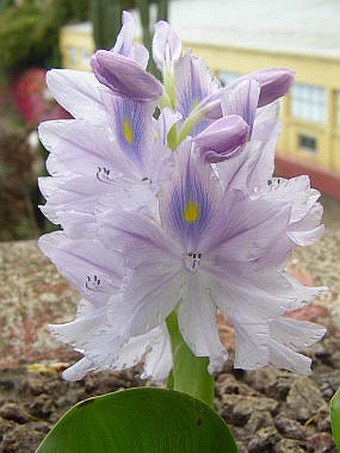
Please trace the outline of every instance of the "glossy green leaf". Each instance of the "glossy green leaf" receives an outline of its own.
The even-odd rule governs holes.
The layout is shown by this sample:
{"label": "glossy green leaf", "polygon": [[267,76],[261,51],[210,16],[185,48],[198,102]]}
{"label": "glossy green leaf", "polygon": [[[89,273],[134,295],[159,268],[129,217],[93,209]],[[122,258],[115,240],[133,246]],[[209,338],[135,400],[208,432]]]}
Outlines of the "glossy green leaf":
{"label": "glossy green leaf", "polygon": [[338,390],[333,397],[331,401],[330,407],[331,417],[332,430],[337,450],[340,451],[340,389],[338,389]]}
{"label": "glossy green leaf", "polygon": [[234,441],[227,426],[217,413],[204,403],[188,395],[178,392],[153,388],[136,388],[109,394],[86,400],[76,405],[63,416],[39,447],[36,453],[98,453],[102,452],[119,453],[214,453],[218,452],[237,453]]}

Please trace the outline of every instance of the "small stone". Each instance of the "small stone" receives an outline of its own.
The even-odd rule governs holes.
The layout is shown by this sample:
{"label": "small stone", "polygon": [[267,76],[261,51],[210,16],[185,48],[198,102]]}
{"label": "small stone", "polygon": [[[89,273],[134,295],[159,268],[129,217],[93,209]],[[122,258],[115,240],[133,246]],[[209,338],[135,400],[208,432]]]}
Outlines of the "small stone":
{"label": "small stone", "polygon": [[301,440],[305,440],[308,435],[308,430],[303,426],[295,420],[287,417],[283,414],[279,414],[275,420],[275,425],[278,430],[284,437],[292,439]]}
{"label": "small stone", "polygon": [[292,385],[287,398],[287,408],[293,417],[298,420],[305,421],[316,415],[316,414],[320,407],[324,405],[325,402],[319,389],[314,382],[308,378],[304,377],[296,380]]}
{"label": "small stone", "polygon": [[24,397],[32,395],[33,396],[37,396],[45,392],[44,386],[44,382],[41,376],[35,376],[33,377],[29,376],[22,381],[20,388],[20,394]]}
{"label": "small stone", "polygon": [[272,451],[277,443],[282,439],[280,435],[277,430],[273,427],[265,427],[256,432],[254,436],[251,440],[248,445],[248,452],[251,453],[268,452]]}
{"label": "small stone", "polygon": [[29,413],[33,415],[35,417],[42,419],[48,419],[51,414],[53,409],[53,405],[51,400],[49,396],[45,394],[43,394],[38,396],[33,400],[29,402],[25,403],[25,407]]}
{"label": "small stone", "polygon": [[250,418],[251,414],[255,411],[268,411],[272,414],[276,414],[279,404],[278,402],[273,399],[265,397],[234,395],[224,395],[223,394],[219,412],[226,421],[236,426],[244,426]]}
{"label": "small stone", "polygon": [[0,412],[0,414],[4,419],[11,420],[17,423],[22,424],[29,423],[27,422],[32,421],[32,416],[21,407],[16,404],[12,403],[8,403],[1,407]]}
{"label": "small stone", "polygon": [[274,452],[277,453],[305,453],[305,449],[302,448],[297,441],[290,439],[281,439],[274,448]]}
{"label": "small stone", "polygon": [[24,425],[18,425],[12,430],[7,432],[3,437],[1,445],[1,451],[7,453],[30,452],[34,452],[49,431],[51,427],[46,423],[38,421],[40,422],[34,422],[28,423]]}
{"label": "small stone", "polygon": [[329,407],[326,403],[324,406],[320,407],[320,408],[317,413],[316,420],[318,431],[325,432],[331,432],[331,423],[330,416]]}
{"label": "small stone", "polygon": [[270,412],[266,410],[261,411],[257,410],[255,410],[251,415],[245,427],[246,431],[251,435],[252,435],[262,428],[272,426],[273,424],[273,419]]}
{"label": "small stone", "polygon": [[[0,417],[0,443],[1,441],[1,440],[6,433],[14,429],[16,425],[14,421],[5,419],[1,415]],[[0,444],[1,446],[1,442]],[[0,450],[1,452],[1,448]]]}
{"label": "small stone", "polygon": [[254,371],[250,371],[246,372],[245,376],[245,380],[247,384],[259,392],[264,394],[269,397],[284,401],[286,398],[292,384],[296,378],[293,374],[286,371],[278,370],[267,367]]}
{"label": "small stone", "polygon": [[330,372],[314,374],[312,377],[316,384],[319,388],[323,397],[327,400],[330,400],[331,398],[340,386],[340,369],[335,369]]}
{"label": "small stone", "polygon": [[319,453],[335,453],[336,451],[333,439],[331,434],[329,433],[321,432],[323,433],[317,433],[313,435],[308,439],[307,444],[307,450],[308,452]]}
{"label": "small stone", "polygon": [[221,395],[230,394],[254,396],[259,393],[248,385],[236,379],[235,376],[229,373],[222,373],[217,377],[215,386],[218,394]]}

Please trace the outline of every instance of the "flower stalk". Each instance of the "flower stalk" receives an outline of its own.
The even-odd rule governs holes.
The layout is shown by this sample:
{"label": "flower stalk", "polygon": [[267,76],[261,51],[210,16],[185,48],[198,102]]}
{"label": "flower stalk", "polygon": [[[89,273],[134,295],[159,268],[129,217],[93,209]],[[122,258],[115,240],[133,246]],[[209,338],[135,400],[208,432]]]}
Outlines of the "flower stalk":
{"label": "flower stalk", "polygon": [[166,323],[170,337],[173,359],[173,366],[168,384],[168,388],[185,393],[201,400],[213,408],[214,401],[214,379],[212,375],[208,373],[207,368],[209,361],[208,357],[196,357],[185,342],[179,328],[175,309],[166,319]]}

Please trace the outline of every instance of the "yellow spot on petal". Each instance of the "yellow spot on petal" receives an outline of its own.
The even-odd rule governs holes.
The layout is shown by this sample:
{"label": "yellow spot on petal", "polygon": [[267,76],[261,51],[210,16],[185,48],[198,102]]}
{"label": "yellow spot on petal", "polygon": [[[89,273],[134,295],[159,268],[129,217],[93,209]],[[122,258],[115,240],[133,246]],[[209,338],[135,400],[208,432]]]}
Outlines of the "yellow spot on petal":
{"label": "yellow spot on petal", "polygon": [[185,222],[189,223],[193,223],[197,220],[199,213],[199,206],[196,204],[190,199],[189,199],[186,207],[184,211],[183,210],[183,215]]}
{"label": "yellow spot on petal", "polygon": [[130,124],[127,117],[126,116],[124,122],[123,127],[123,131],[124,137],[128,144],[131,144],[133,140],[133,136]]}

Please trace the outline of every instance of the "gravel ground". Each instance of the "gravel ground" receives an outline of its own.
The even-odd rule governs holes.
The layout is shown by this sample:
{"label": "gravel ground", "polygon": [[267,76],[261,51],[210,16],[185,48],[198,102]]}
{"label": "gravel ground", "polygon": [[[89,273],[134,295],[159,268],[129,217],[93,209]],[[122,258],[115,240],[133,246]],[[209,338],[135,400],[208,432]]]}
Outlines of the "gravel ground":
{"label": "gravel ground", "polygon": [[[153,384],[138,379],[139,368],[120,373],[94,372],[78,383],[67,383],[60,378],[59,371],[75,358],[75,354],[52,340],[46,329],[46,322],[59,322],[71,319],[79,297],[56,272],[49,262],[39,254],[33,241],[0,245],[0,276],[2,283],[0,293],[3,309],[0,315],[0,328],[3,336],[0,342],[0,452],[33,452],[46,434],[63,413],[77,402],[87,397],[128,387]],[[323,323],[328,327],[328,333],[322,341],[304,352],[313,358],[313,373],[308,377],[300,377],[292,373],[267,368],[250,372],[232,370],[232,328],[227,325],[220,325],[221,336],[231,351],[231,358],[216,379],[216,409],[228,423],[238,442],[240,453],[275,452],[280,453],[293,452],[297,453],[310,452],[320,453],[336,452],[331,435],[328,406],[330,399],[340,384],[340,305],[339,301],[340,283],[338,268],[340,244],[340,203],[329,199],[324,199],[326,230],[324,238],[317,244],[305,249],[296,249],[290,261],[289,268],[292,273],[306,284],[318,284],[327,285],[331,288],[308,308],[295,313],[295,317]]]}

